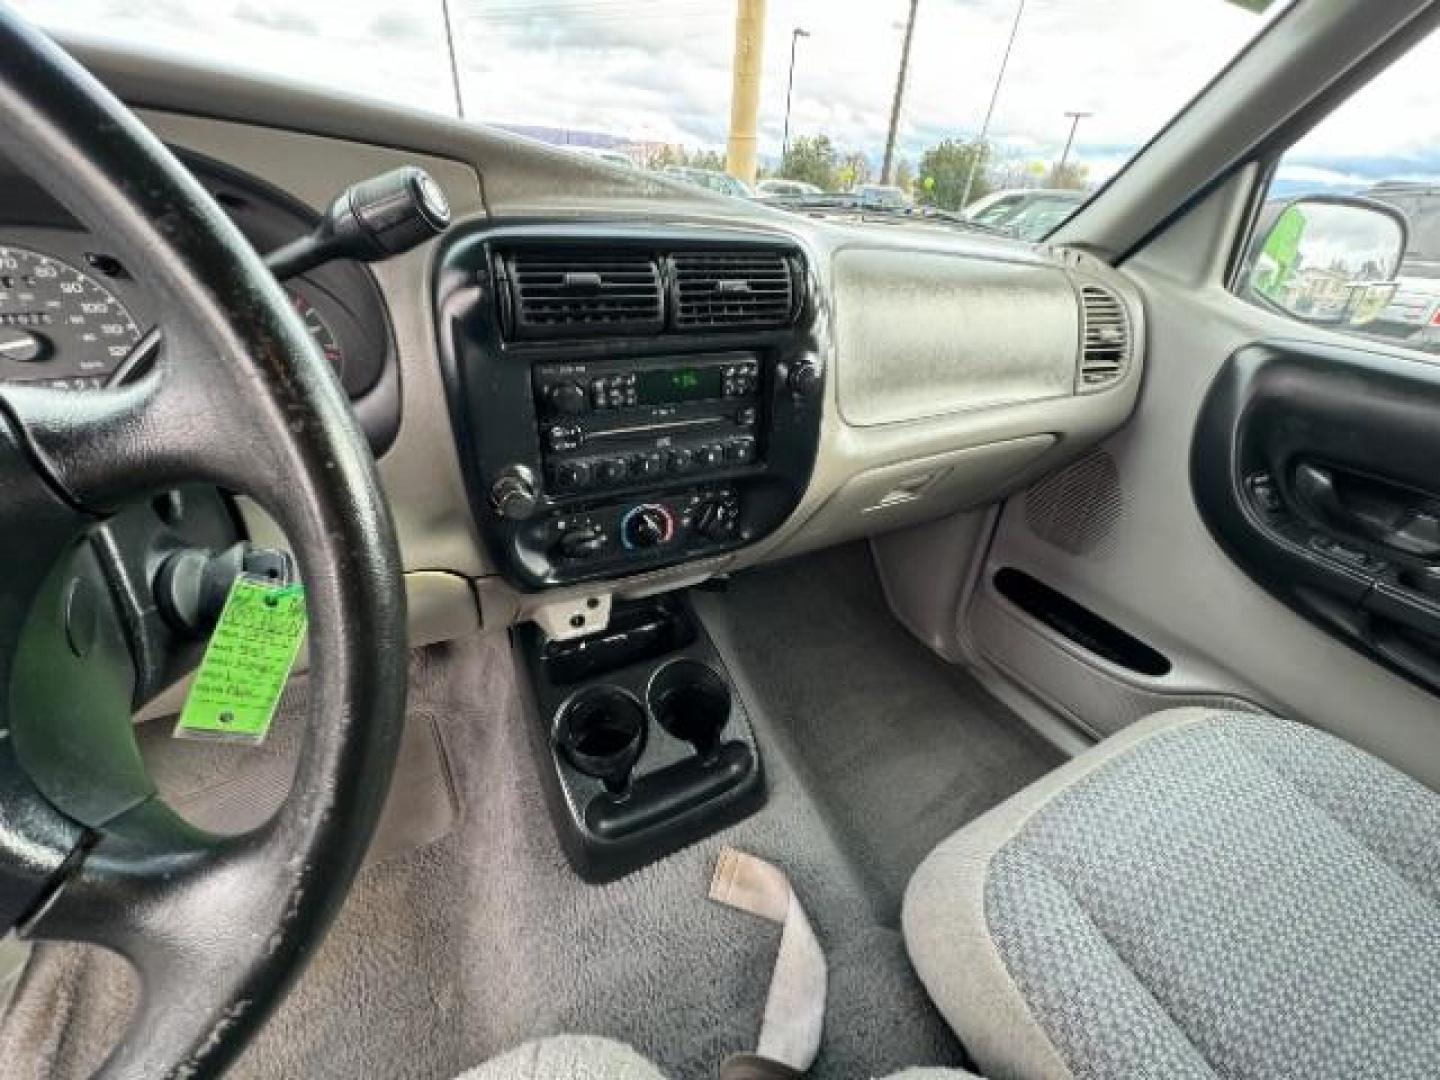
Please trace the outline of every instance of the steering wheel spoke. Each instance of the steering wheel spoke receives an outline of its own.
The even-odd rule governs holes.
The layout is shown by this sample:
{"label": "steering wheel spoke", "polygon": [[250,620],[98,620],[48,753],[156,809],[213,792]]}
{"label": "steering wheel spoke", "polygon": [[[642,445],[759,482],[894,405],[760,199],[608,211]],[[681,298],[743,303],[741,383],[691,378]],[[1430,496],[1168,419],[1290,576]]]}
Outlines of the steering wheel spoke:
{"label": "steering wheel spoke", "polygon": [[169,342],[164,357],[137,380],[118,386],[82,391],[18,384],[0,389],[0,400],[25,439],[34,461],[54,488],[75,506],[95,514],[111,512],[130,500],[187,483],[208,482],[263,498],[275,496],[272,481],[282,467],[273,444],[256,436],[263,426],[253,414],[250,400],[233,387],[233,373],[224,370],[221,362],[193,346],[177,358],[175,342]]}

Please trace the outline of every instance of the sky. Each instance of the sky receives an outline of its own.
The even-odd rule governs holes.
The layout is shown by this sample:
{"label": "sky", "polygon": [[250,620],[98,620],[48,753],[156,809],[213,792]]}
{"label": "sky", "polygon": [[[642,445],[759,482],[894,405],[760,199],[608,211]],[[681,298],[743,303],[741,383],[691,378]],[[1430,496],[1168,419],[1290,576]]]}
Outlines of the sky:
{"label": "sky", "polygon": [[[728,127],[736,0],[450,0],[466,116],[483,121],[605,133],[623,139],[722,149]],[[989,131],[1004,155],[1018,162],[1052,162],[1060,156],[1069,127],[1066,111],[1084,111],[1072,156],[1088,165],[1091,180],[1103,181],[1188,102],[1283,6],[1282,0],[1264,17],[1226,0],[1027,0]],[[59,30],[144,41],[193,56],[302,79],[438,112],[455,113],[441,0],[27,0],[19,0],[20,10]],[[884,146],[909,0],[768,0],[760,112],[760,158],[775,163],[781,148],[793,28],[809,31],[797,46],[790,128],[792,137],[822,133],[878,163]],[[1440,59],[1440,42],[1426,42],[1356,102],[1308,137],[1287,162],[1286,179],[1312,187],[1351,189],[1379,178],[1440,177],[1440,84],[1428,76]],[[974,137],[982,123],[1019,0],[920,0],[900,134],[900,154],[913,160],[943,137]]]}

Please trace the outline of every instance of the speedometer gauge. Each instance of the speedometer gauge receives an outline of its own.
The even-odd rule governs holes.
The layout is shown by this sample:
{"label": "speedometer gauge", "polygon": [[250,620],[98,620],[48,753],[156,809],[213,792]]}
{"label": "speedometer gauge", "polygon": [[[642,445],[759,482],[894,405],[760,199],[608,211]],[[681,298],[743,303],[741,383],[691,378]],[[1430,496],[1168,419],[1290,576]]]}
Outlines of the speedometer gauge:
{"label": "speedometer gauge", "polygon": [[128,309],[99,281],[65,262],[45,254],[17,246],[0,246],[0,381],[44,381],[67,386],[99,385],[116,367],[140,338],[140,330]]}
{"label": "speedometer gauge", "polygon": [[345,356],[334,329],[326,319],[304,295],[293,289],[287,289],[293,307],[323,355],[343,382]]}

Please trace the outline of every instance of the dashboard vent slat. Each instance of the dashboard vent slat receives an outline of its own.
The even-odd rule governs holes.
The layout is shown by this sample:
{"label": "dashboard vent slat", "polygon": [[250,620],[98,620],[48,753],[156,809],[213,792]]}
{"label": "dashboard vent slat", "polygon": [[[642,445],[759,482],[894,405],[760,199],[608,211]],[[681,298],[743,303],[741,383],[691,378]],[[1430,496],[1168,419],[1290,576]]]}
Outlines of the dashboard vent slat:
{"label": "dashboard vent slat", "polygon": [[502,258],[502,268],[508,280],[512,337],[528,339],[657,334],[663,327],[662,287],[658,262],[649,252],[565,250],[517,251]]}
{"label": "dashboard vent slat", "polygon": [[737,249],[677,252],[670,257],[673,277],[673,327],[681,331],[756,329],[791,325],[795,317],[795,281],[791,262],[782,252]]}
{"label": "dashboard vent slat", "polygon": [[1103,389],[1120,380],[1127,368],[1131,349],[1131,333],[1128,315],[1119,296],[1108,289],[1092,285],[1083,285],[1080,290],[1082,317],[1082,341],[1077,390],[1081,392]]}

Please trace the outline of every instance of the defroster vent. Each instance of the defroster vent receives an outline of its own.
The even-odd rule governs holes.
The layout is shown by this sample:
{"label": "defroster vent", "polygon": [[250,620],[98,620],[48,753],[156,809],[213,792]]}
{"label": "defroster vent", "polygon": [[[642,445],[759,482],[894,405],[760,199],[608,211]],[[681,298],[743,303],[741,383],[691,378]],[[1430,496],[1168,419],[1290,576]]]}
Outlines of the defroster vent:
{"label": "defroster vent", "polygon": [[672,324],[677,331],[696,331],[778,327],[790,325],[796,316],[796,286],[792,261],[782,252],[759,249],[743,250],[679,251],[672,255],[674,300]]}
{"label": "defroster vent", "polygon": [[657,259],[649,252],[546,249],[510,253],[501,257],[499,269],[505,281],[511,337],[527,339],[564,338],[658,333],[663,327],[662,285]]}

